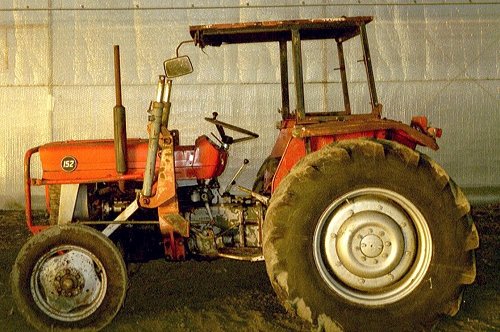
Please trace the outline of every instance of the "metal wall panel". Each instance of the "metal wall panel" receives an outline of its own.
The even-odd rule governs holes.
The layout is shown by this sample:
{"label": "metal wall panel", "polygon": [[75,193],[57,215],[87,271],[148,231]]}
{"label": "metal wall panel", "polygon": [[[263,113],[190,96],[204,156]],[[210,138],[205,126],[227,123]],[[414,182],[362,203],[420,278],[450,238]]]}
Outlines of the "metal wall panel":
{"label": "metal wall panel", "polygon": [[[439,141],[441,148],[438,152],[425,151],[442,164],[460,186],[500,189],[500,142],[499,81],[500,5],[477,1],[376,1],[357,3],[342,1],[196,1],[121,1],[49,0],[17,1],[0,2],[0,96],[2,120],[0,126],[0,208],[21,208],[23,204],[22,168],[24,150],[54,140],[112,138],[112,110],[114,102],[112,45],[120,44],[122,65],[123,97],[127,112],[128,137],[145,137],[146,109],[154,94],[155,81],[162,70],[162,61],[172,56],[179,41],[190,39],[187,26],[198,24],[362,15],[375,15],[375,21],[367,26],[379,95],[385,116],[407,122],[416,114],[428,115],[433,125],[443,127],[444,135]],[[252,162],[240,182],[251,187],[253,177],[276,137],[275,123],[279,120],[280,94],[278,48],[273,44],[208,47],[203,52],[189,45],[183,46],[180,52],[191,56],[195,71],[192,75],[174,80],[171,125],[181,131],[181,144],[191,144],[198,135],[211,133],[215,129],[201,119],[216,110],[222,119],[258,132],[260,139],[232,146],[230,166],[221,181],[224,185],[246,157]],[[310,110],[324,111],[341,107],[340,92],[335,46],[325,42],[306,42],[304,48],[306,107]],[[359,45],[353,44],[346,49],[352,104],[355,109],[367,109],[366,88],[363,71],[358,63]],[[33,173],[40,173],[40,167],[35,165]],[[364,98],[353,98],[359,92]]]}

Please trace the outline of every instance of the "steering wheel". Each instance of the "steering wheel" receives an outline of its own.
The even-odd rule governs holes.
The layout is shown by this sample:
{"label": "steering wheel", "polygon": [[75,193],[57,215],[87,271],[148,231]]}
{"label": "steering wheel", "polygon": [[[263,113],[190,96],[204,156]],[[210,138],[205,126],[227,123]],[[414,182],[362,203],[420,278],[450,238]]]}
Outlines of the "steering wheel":
{"label": "steering wheel", "polygon": [[[213,112],[213,118],[205,117],[204,119],[209,122],[215,125],[221,137],[221,142],[225,144],[232,144],[252,139],[260,137],[255,133],[240,127],[220,121],[216,119],[218,115],[218,112]],[[236,138],[238,139],[233,139],[232,137],[225,134],[224,128],[226,128],[239,133],[246,135],[246,137]]]}

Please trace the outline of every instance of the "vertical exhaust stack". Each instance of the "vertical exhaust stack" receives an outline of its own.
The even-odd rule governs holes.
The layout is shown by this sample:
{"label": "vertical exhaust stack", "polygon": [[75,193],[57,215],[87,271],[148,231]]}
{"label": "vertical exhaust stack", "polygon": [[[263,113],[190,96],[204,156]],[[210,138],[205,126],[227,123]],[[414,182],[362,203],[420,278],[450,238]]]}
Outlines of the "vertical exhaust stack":
{"label": "vertical exhaust stack", "polygon": [[[119,175],[124,175],[127,171],[127,146],[126,123],[125,109],[122,104],[121,81],[119,45],[114,45],[114,60],[115,82],[116,105],[113,110],[114,122],[114,144],[115,148],[116,170]],[[121,190],[124,190],[124,184],[121,180],[119,184]]]}

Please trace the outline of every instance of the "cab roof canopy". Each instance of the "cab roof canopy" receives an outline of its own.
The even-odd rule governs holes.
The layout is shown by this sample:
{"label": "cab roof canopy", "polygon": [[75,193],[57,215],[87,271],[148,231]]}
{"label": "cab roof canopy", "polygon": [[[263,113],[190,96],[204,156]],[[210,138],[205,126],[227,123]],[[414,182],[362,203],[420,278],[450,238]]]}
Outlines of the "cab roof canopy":
{"label": "cab roof canopy", "polygon": [[292,20],[241,23],[229,24],[222,24],[200,25],[190,27],[190,33],[196,45],[202,48],[206,46],[219,46],[223,44],[253,43],[264,42],[289,41],[292,39],[292,31],[299,31],[301,40],[326,39],[335,39],[340,42],[342,42],[356,36],[360,33],[360,26],[364,25],[372,21],[373,17],[369,16],[361,16],[359,17],[350,17]]}

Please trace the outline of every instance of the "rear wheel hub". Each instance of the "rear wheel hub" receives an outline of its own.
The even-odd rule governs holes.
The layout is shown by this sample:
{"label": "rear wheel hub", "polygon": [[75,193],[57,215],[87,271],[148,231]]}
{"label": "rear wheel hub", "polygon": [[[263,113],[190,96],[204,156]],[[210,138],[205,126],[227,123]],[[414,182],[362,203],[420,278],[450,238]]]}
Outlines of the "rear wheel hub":
{"label": "rear wheel hub", "polygon": [[314,234],[314,256],[316,265],[322,277],[330,288],[349,300],[367,305],[378,305],[397,301],[412,291],[421,280],[430,263],[431,253],[431,236],[425,220],[419,211],[409,200],[394,192],[379,188],[366,188],[348,193],[331,203],[321,216]]}

